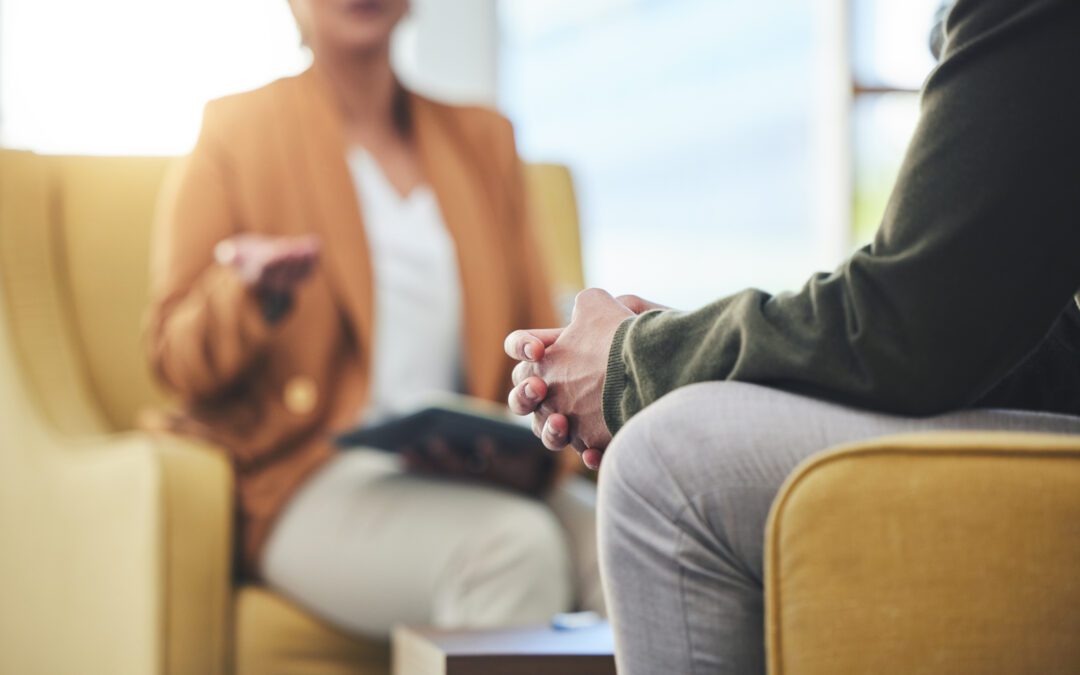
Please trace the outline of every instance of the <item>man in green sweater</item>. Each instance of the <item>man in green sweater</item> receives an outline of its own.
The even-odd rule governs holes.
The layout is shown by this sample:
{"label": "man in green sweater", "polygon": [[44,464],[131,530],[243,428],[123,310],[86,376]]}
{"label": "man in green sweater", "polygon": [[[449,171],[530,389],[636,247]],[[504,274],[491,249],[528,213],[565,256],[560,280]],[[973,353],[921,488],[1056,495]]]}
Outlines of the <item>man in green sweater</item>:
{"label": "man in green sweater", "polygon": [[1075,0],[958,0],[945,16],[940,63],[925,83],[920,120],[876,238],[832,273],[815,275],[800,291],[773,296],[751,289],[687,313],[593,289],[580,294],[567,328],[518,331],[507,338],[506,351],[519,360],[509,404],[519,415],[535,411],[534,429],[549,448],[573,445],[601,475],[600,530],[602,569],[616,633],[620,673],[764,673],[762,546],[767,509],[787,474],[803,458],[837,444],[898,432],[938,429],[999,429],[1080,433],[1080,368],[1080,313],[1072,297],[1080,285],[1080,5]]}

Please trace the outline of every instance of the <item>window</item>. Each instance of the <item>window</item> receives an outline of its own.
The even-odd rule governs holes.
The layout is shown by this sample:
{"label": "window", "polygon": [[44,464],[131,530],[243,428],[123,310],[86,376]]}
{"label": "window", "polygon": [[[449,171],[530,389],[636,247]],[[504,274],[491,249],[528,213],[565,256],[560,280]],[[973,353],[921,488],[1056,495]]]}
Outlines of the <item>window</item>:
{"label": "window", "polygon": [[194,141],[201,119],[201,109],[208,99],[255,87],[304,68],[308,57],[300,48],[298,33],[285,0],[187,0],[178,3],[161,0],[1,0],[0,5],[0,141],[3,145],[45,152],[106,154],[165,154],[186,152]]}
{"label": "window", "polygon": [[[502,36],[500,102],[518,125],[519,141],[526,157],[568,163],[575,172],[580,195],[587,281],[618,292],[630,290],[681,306],[693,306],[752,284],[773,291],[797,288],[814,271],[829,268],[875,232],[918,117],[918,91],[934,64],[927,41],[940,0],[742,3],[695,0],[500,0]],[[821,208],[821,192],[840,193],[839,209]]]}
{"label": "window", "polygon": [[863,243],[869,241],[878,227],[905,151],[917,123],[919,103],[918,91],[935,64],[929,48],[929,35],[941,0],[907,0],[901,3],[888,0],[852,0],[852,61],[854,177],[852,218],[856,242]]}
{"label": "window", "polygon": [[[198,133],[203,105],[210,99],[254,88],[305,69],[311,57],[300,45],[298,32],[286,0],[96,0],[0,0],[0,145],[51,153],[127,154],[177,154],[189,150]],[[494,0],[413,0],[413,15],[400,26],[393,52],[396,68],[405,81],[422,90],[456,100],[494,100]]]}
{"label": "window", "polygon": [[820,67],[815,3],[796,0],[768,3],[743,3],[702,0],[501,0],[500,103],[516,124],[522,153],[527,159],[555,161],[571,165],[579,192],[587,282],[618,292],[635,292],[669,304],[691,308],[751,284],[776,291],[797,286],[814,270],[839,259],[835,251],[826,252],[815,224],[817,88]]}

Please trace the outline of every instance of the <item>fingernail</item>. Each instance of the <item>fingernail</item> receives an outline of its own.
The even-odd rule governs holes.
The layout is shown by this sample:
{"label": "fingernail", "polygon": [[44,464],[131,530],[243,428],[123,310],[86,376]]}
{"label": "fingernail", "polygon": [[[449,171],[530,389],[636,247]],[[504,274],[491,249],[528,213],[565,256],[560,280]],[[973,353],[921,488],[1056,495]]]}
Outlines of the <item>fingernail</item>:
{"label": "fingernail", "polygon": [[535,345],[531,343],[527,343],[524,347],[523,350],[527,359],[531,360],[535,359]]}
{"label": "fingernail", "polygon": [[531,384],[524,384],[524,393],[527,399],[531,400],[535,400],[538,398],[536,393]]}

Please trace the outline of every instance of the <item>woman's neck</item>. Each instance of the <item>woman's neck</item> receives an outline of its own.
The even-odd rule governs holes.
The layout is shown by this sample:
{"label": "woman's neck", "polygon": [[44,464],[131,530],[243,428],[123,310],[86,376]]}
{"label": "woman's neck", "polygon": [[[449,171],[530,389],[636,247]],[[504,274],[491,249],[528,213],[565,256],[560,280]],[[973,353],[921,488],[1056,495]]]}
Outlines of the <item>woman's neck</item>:
{"label": "woman's neck", "polygon": [[399,86],[390,64],[389,44],[382,48],[358,54],[315,59],[315,66],[328,81],[340,107],[346,127],[356,131],[379,133],[390,130],[399,131],[396,116],[396,102],[399,95]]}

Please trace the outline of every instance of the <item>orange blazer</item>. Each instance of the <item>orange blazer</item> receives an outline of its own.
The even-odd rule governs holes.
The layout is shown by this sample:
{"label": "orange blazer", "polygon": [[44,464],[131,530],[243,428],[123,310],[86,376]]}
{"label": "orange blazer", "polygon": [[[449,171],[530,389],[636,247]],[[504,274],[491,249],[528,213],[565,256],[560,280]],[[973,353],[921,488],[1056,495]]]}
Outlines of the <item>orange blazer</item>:
{"label": "orange blazer", "polygon": [[[148,348],[155,374],[183,401],[183,411],[170,419],[173,429],[205,437],[228,449],[235,469],[239,496],[241,559],[247,571],[256,574],[259,552],[277,514],[306,477],[333,455],[332,435],[355,424],[368,398],[372,359],[373,279],[358,196],[347,163],[341,118],[328,86],[316,70],[216,101],[206,107],[201,134],[192,153],[179,164],[162,189],[154,238]],[[502,351],[503,337],[516,327],[558,325],[548,286],[526,222],[522,174],[510,123],[498,114],[483,108],[449,106],[409,93],[413,129],[425,177],[435,193],[447,227],[456,243],[463,292],[466,388],[472,396],[505,401],[512,364]],[[211,251],[218,242],[239,232],[288,235],[316,232],[323,240],[323,257],[316,274],[299,289],[290,314],[273,327],[264,321],[257,302],[232,271],[216,265]]]}

